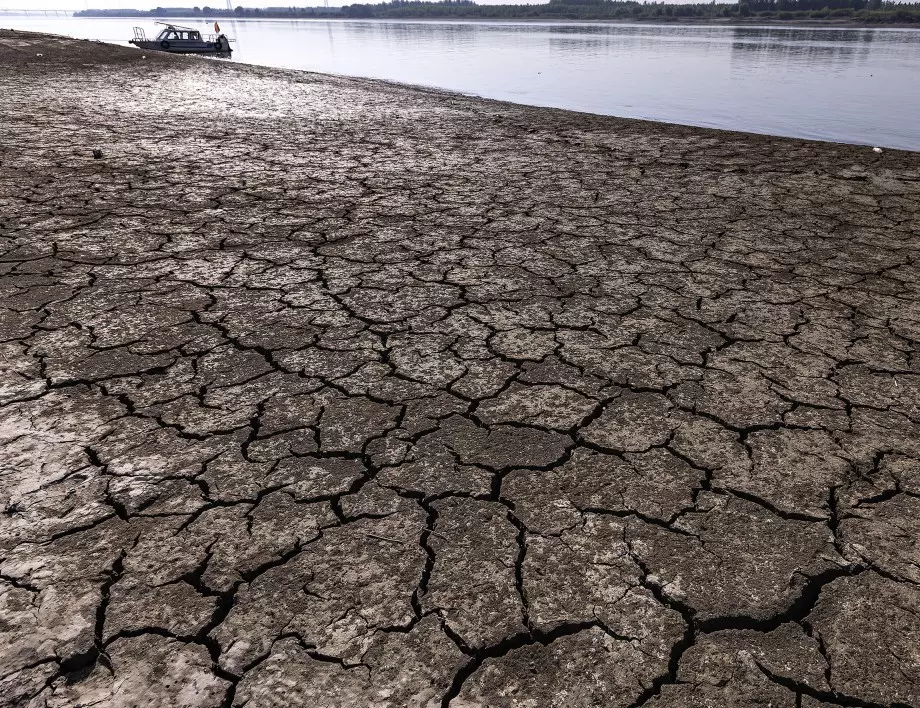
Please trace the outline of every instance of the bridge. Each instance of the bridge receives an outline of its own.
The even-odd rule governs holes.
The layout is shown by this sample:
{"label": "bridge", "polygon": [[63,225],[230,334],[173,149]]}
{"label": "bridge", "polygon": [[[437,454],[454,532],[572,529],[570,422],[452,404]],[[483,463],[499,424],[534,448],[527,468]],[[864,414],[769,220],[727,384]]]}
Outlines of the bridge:
{"label": "bridge", "polygon": [[0,8],[0,15],[21,15],[44,16],[71,16],[74,10],[62,9],[37,9],[33,8],[27,9]]}

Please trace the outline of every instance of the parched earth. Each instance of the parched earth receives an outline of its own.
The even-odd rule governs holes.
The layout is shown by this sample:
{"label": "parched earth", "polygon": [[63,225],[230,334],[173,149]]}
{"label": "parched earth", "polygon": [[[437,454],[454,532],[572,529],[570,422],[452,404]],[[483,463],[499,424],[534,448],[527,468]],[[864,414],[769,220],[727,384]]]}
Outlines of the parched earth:
{"label": "parched earth", "polygon": [[2,241],[0,383],[0,702],[3,706],[372,707],[513,707],[920,706],[920,155],[661,125],[516,106],[372,82],[174,57],[6,31],[0,34],[0,235]]}

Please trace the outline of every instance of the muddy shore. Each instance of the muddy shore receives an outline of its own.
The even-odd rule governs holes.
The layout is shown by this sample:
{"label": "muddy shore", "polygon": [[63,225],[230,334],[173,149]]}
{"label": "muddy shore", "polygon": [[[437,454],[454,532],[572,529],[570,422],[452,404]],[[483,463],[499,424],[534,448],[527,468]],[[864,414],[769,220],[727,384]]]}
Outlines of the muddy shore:
{"label": "muddy shore", "polygon": [[600,706],[920,706],[920,154],[723,132],[525,107],[382,83],[171,56],[21,32],[0,31],[0,340],[0,628],[0,706],[69,706],[526,708]]}

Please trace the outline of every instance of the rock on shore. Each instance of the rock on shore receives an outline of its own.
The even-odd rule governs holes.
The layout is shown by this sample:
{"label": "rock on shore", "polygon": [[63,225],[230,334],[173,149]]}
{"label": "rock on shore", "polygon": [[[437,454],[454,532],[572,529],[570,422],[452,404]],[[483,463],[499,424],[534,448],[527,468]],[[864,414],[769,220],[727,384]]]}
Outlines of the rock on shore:
{"label": "rock on shore", "polygon": [[920,704],[920,156],[537,109],[373,82],[164,55],[6,30],[0,33],[0,341],[0,706],[372,707],[883,706]]}

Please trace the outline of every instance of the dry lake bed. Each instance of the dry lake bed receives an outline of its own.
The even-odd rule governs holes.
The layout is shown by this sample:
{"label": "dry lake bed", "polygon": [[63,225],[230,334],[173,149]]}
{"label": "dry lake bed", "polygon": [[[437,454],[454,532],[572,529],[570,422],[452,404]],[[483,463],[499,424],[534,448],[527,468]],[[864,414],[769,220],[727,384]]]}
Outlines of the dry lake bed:
{"label": "dry lake bed", "polygon": [[0,706],[469,708],[914,706],[920,695],[920,154],[729,133],[531,108],[370,81],[151,54],[103,44],[0,31],[0,453]]}

